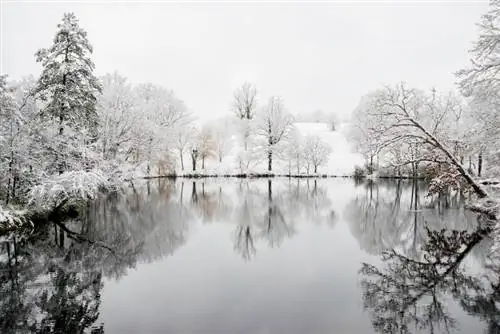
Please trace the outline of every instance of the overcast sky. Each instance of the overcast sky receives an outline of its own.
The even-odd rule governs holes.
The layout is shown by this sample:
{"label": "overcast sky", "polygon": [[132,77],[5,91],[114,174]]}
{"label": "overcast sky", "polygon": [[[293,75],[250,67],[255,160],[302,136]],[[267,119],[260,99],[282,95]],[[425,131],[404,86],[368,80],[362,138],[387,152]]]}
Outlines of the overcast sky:
{"label": "overcast sky", "polygon": [[362,94],[383,84],[404,80],[420,88],[450,89],[454,87],[454,71],[467,64],[469,58],[467,52],[477,32],[475,24],[487,7],[487,1],[415,2],[408,4],[386,2],[349,4],[345,2],[316,3],[298,2],[282,4],[217,3],[195,4],[130,3],[114,4],[95,1],[86,3],[52,2],[25,3],[18,1],[0,0],[3,4],[1,19],[2,52],[1,57],[2,72],[16,79],[28,74],[39,74],[40,68],[33,55],[39,48],[50,46],[58,23],[65,11],[75,11],[94,48],[94,59],[98,76],[116,70],[134,82],[152,82],[173,89],[199,117],[206,118],[228,114],[233,89],[246,80],[255,82],[259,90],[259,100],[264,101],[271,95],[281,95],[290,112],[297,113],[320,109],[346,115],[356,106]]}

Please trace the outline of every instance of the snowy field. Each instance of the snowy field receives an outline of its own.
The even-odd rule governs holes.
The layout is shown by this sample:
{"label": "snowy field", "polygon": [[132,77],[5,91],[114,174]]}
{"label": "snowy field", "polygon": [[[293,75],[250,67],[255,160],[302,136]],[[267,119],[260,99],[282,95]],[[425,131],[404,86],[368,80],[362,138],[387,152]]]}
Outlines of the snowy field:
{"label": "snowy field", "polygon": [[[318,168],[318,175],[339,176],[352,176],[354,169],[354,165],[363,165],[363,159],[361,155],[356,153],[348,141],[346,136],[347,130],[347,124],[340,124],[336,131],[331,131],[327,123],[294,123],[301,137],[305,137],[309,135],[314,135],[319,137],[333,149],[326,164]],[[210,158],[205,161],[205,168],[201,169],[201,162],[198,163],[198,167],[197,174],[206,175],[232,175],[242,173],[239,163],[238,154],[243,151],[241,143],[234,134],[231,146],[221,163],[215,158]],[[249,167],[248,172],[254,174],[267,174],[267,161],[263,155],[262,157],[256,159],[254,163]],[[283,158],[276,156],[273,161],[273,174],[288,174],[288,162]],[[178,175],[192,174],[191,159],[189,155],[185,153],[184,158],[186,168],[184,173],[178,171]]]}

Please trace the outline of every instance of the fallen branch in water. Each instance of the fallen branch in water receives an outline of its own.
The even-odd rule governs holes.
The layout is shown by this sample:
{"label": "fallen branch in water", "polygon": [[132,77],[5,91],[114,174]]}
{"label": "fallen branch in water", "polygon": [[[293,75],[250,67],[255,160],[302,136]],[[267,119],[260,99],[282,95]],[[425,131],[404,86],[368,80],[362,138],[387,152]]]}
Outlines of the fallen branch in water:
{"label": "fallen branch in water", "polygon": [[63,223],[56,221],[51,221],[59,227],[71,237],[75,240],[81,242],[86,242],[90,244],[99,246],[108,250],[114,255],[116,256],[116,253],[114,249],[104,243],[103,243],[99,241],[89,239],[81,234],[73,231],[66,227]]}
{"label": "fallen branch in water", "polygon": [[98,246],[106,249],[116,256],[116,252],[109,246],[104,243],[94,240],[88,238],[79,233],[72,231],[61,222],[59,220],[58,216],[61,210],[64,206],[69,200],[69,198],[65,198],[53,209],[48,218],[48,220],[56,225],[69,235],[68,236],[79,242],[86,242],[90,244],[95,245],[94,244]]}

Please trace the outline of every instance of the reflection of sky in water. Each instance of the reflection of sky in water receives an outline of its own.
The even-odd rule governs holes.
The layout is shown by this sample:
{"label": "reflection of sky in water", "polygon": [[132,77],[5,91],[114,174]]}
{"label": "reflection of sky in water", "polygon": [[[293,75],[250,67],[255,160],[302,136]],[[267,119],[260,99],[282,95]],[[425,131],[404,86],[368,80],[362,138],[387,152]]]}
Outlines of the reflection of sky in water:
{"label": "reflection of sky in water", "polygon": [[[309,188],[306,180],[273,180],[271,192],[267,180],[206,181],[203,187],[197,181],[194,195],[191,181],[184,181],[182,202],[187,212],[181,214],[177,212],[180,200],[180,183],[176,184],[174,194],[158,193],[156,187],[152,186],[151,195],[146,199],[144,186],[136,185],[143,211],[139,216],[153,217],[159,221],[139,223],[147,226],[146,238],[149,242],[168,243],[173,232],[163,225],[171,225],[182,230],[185,241],[170,250],[164,246],[144,245],[151,254],[126,275],[117,280],[106,280],[102,295],[101,318],[108,333],[373,333],[369,313],[364,311],[358,272],[363,261],[377,266],[380,262],[376,252],[389,246],[412,252],[412,237],[417,235],[422,243],[423,225],[469,228],[476,222],[455,209],[441,210],[431,208],[430,200],[420,193],[417,204],[428,207],[416,213],[407,212],[412,208],[412,188],[410,183],[401,183],[399,196],[395,184],[371,188],[364,186],[355,188],[350,180],[328,180],[309,181]],[[235,229],[242,225],[251,228],[255,251],[250,260],[244,262],[240,252],[235,252]],[[463,333],[480,332],[482,327],[475,318],[467,317],[455,303],[449,303],[449,310],[458,321]],[[278,247],[271,248],[265,234],[270,225],[284,223],[275,216],[277,211],[287,226]],[[400,201],[399,211],[394,213],[394,199],[397,195]],[[170,202],[171,211],[163,209],[165,202]],[[378,200],[372,204],[374,193],[378,193]],[[185,226],[179,221],[188,216]],[[245,199],[248,212],[243,214]],[[175,218],[167,223],[170,213]],[[366,219],[367,210],[372,219]],[[335,220],[330,218],[333,209]]]}

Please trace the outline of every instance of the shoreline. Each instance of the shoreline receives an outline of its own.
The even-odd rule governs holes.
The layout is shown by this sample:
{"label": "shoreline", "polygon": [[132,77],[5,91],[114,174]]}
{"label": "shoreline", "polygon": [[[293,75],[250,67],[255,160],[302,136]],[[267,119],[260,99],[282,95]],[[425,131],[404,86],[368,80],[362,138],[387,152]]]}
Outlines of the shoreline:
{"label": "shoreline", "polygon": [[132,181],[138,179],[156,179],[167,178],[171,179],[182,178],[342,178],[362,180],[377,179],[413,180],[423,180],[424,177],[396,176],[368,176],[358,177],[351,175],[340,175],[318,174],[311,175],[285,174],[269,174],[265,173],[257,174],[248,173],[236,174],[212,174],[170,174],[154,176],[145,176],[127,180],[128,181]]}

